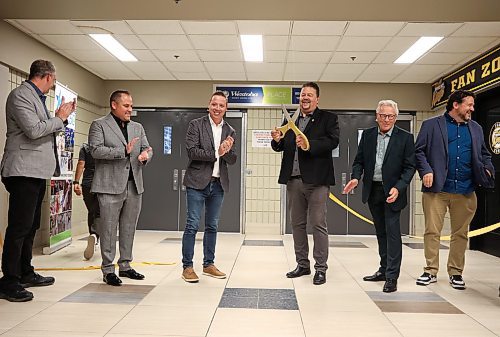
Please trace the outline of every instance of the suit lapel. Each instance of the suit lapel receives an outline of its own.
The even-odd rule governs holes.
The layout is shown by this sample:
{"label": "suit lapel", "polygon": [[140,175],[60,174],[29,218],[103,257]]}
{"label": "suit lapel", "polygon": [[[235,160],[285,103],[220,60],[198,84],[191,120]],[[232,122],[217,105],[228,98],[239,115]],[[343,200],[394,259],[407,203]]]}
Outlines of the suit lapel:
{"label": "suit lapel", "polygon": [[43,105],[44,105],[35,89],[28,83],[23,81],[22,85],[24,85],[29,88],[31,92],[33,95],[34,102],[37,107],[36,111],[41,120],[47,120],[51,117],[48,114],[48,113]]}
{"label": "suit lapel", "polygon": [[374,169],[376,160],[377,137],[378,133],[378,128],[376,127],[372,129],[364,132],[367,132],[367,136],[365,141],[368,146],[367,145],[368,148],[366,153],[370,156],[368,163],[370,163],[372,171]]}
{"label": "suit lapel", "polygon": [[438,123],[441,133],[442,138],[443,136],[443,142],[445,145],[446,157],[448,154],[448,138],[446,121],[446,117],[443,115],[439,117],[438,118]]}
{"label": "suit lapel", "polygon": [[209,139],[211,143],[213,148],[215,149],[214,140],[214,138],[210,122],[209,118],[210,118],[209,116],[205,116],[204,122],[203,123],[206,130],[208,134],[210,139]]}
{"label": "suit lapel", "polygon": [[[113,119],[112,113],[109,113],[107,117],[105,119],[106,122],[111,129],[117,136],[124,145],[127,145],[127,143],[123,134],[114,118]],[[129,129],[128,127],[127,130]]]}
{"label": "suit lapel", "polygon": [[398,130],[395,124],[391,135],[389,138],[389,142],[386,150],[384,156],[383,164],[385,164],[386,161],[393,145],[396,141]]}
{"label": "suit lapel", "polygon": [[[318,109],[317,109],[312,113],[311,118],[307,124],[303,132],[305,135],[313,125],[314,124],[319,122],[316,120],[320,118],[318,111]],[[298,119],[299,119],[298,117],[296,122],[297,128],[298,126]]]}

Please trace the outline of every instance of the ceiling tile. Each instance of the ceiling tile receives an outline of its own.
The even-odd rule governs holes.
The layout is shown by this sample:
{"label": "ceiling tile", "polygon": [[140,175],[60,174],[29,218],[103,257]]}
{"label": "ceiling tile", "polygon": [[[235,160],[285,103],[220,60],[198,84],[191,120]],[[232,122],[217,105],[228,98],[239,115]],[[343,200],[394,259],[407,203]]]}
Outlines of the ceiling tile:
{"label": "ceiling tile", "polygon": [[33,33],[40,34],[77,34],[82,34],[82,32],[72,25],[69,20],[11,20],[21,25],[29,31]]}
{"label": "ceiling tile", "polygon": [[244,72],[239,73],[225,72],[210,72],[210,74],[213,80],[220,81],[236,80],[237,81],[245,81],[247,80],[246,76]]}
{"label": "ceiling tile", "polygon": [[419,64],[437,65],[440,64],[451,65],[459,63],[462,63],[462,61],[472,59],[473,53],[440,53],[430,52],[425,55],[419,59],[416,63]]}
{"label": "ceiling tile", "polygon": [[239,41],[236,35],[189,35],[189,37],[194,46],[195,49],[214,50],[239,50],[240,46]]}
{"label": "ceiling tile", "polygon": [[284,50],[276,51],[265,50],[264,53],[264,62],[285,62],[287,54],[288,53]]}
{"label": "ceiling tile", "polygon": [[200,60],[195,50],[190,50],[152,50],[152,53],[161,61],[178,61],[182,62],[187,61],[198,61]]}
{"label": "ceiling tile", "polygon": [[321,74],[322,73],[319,72],[315,73],[285,73],[283,77],[284,81],[305,82],[313,81],[316,82],[319,80]]}
{"label": "ceiling tile", "polygon": [[416,42],[419,38],[420,37],[401,37],[397,36],[399,37],[394,37],[385,47],[383,50],[386,51],[396,51],[401,53],[405,51]]}
{"label": "ceiling tile", "polygon": [[126,67],[130,69],[144,80],[170,80],[175,79],[168,71],[161,62],[130,62],[125,64]]}
{"label": "ceiling tile", "polygon": [[479,49],[487,45],[497,39],[491,37],[450,37],[443,40],[431,50],[434,52],[474,52]]}
{"label": "ceiling tile", "polygon": [[306,51],[333,51],[337,45],[340,38],[337,36],[292,36],[291,38],[289,50]]}
{"label": "ceiling tile", "polygon": [[186,34],[191,35],[199,34],[204,35],[204,34],[221,35],[237,35],[236,27],[236,23],[233,21],[181,21],[181,25],[186,33]]}
{"label": "ceiling tile", "polygon": [[361,73],[367,66],[367,64],[329,64],[320,79],[321,81],[338,82],[353,82]]}
{"label": "ceiling tile", "polygon": [[317,81],[322,73],[326,65],[320,64],[296,63],[287,63],[285,67],[284,80],[287,81]]}
{"label": "ceiling tile", "polygon": [[132,34],[134,33],[128,26],[125,21],[88,21],[72,20],[70,23],[79,29],[86,34],[92,34],[90,33],[101,34]]}
{"label": "ceiling tile", "polygon": [[245,67],[248,74],[249,72],[256,73],[265,73],[267,72],[282,73],[284,69],[284,63],[268,63],[250,62],[246,62]]}
{"label": "ceiling tile", "polygon": [[255,73],[251,72],[247,72],[247,79],[250,81],[282,81],[283,76],[283,72],[267,72],[263,73],[257,72]]}
{"label": "ceiling tile", "polygon": [[174,72],[189,72],[198,73],[205,72],[205,68],[202,63],[203,62],[164,62],[165,66],[167,67],[169,71]]}
{"label": "ceiling tile", "polygon": [[487,36],[500,37],[500,22],[474,22],[470,23],[466,23],[451,35],[453,36],[472,37],[483,36]]}
{"label": "ceiling tile", "polygon": [[372,62],[372,63],[377,64],[390,64],[394,63],[395,60],[401,56],[402,52],[380,52],[375,58]]}
{"label": "ceiling tile", "polygon": [[[359,51],[355,52],[340,52],[338,51],[333,54],[332,60],[331,58],[330,63],[334,63],[357,64],[362,64],[371,63],[378,54],[378,52],[363,52]],[[356,57],[353,61],[351,57]]]}
{"label": "ceiling tile", "polygon": [[161,34],[169,34],[171,35],[180,34],[184,35],[185,34],[178,20],[128,20],[126,21],[136,34],[150,34],[154,35]]}
{"label": "ceiling tile", "polygon": [[449,68],[449,65],[425,65],[413,64],[398,76],[391,81],[395,83],[431,83],[438,75],[444,71]]}
{"label": "ceiling tile", "polygon": [[149,50],[138,50],[130,49],[132,50],[128,50],[140,61],[158,61],[158,60],[153,53]]}
{"label": "ceiling tile", "polygon": [[147,48],[143,42],[135,35],[116,35],[114,36],[125,48],[130,49],[147,49]]}
{"label": "ceiling tile", "polygon": [[93,69],[104,76],[104,79],[131,80],[139,80],[140,78],[127,68],[123,64],[119,62],[82,62],[87,67]]}
{"label": "ceiling tile", "polygon": [[139,38],[145,43],[148,48],[158,50],[188,50],[192,49],[191,45],[189,41],[185,35],[139,35]]}
{"label": "ceiling tile", "polygon": [[105,50],[103,48],[98,50],[58,50],[61,54],[69,56],[78,61],[86,62],[93,61],[110,61],[110,62],[114,61],[119,62],[116,58]]}
{"label": "ceiling tile", "polygon": [[237,23],[239,34],[258,35],[288,35],[290,31],[291,23],[290,21],[265,21],[249,20],[244,21],[237,21]]}
{"label": "ceiling tile", "polygon": [[295,21],[291,23],[293,24],[292,35],[296,36],[299,35],[342,35],[346,26],[347,22],[345,21]]}
{"label": "ceiling tile", "polygon": [[398,35],[401,36],[411,36],[415,37],[428,36],[448,36],[460,27],[463,23],[408,23],[401,31]]}
{"label": "ceiling tile", "polygon": [[287,36],[264,36],[263,39],[263,47],[265,51],[272,50],[287,50],[289,37]]}
{"label": "ceiling tile", "polygon": [[289,51],[287,58],[288,62],[292,62],[301,63],[301,62],[308,63],[321,63],[325,64],[328,63],[332,55],[332,52],[311,52],[293,51]]}
{"label": "ceiling tile", "polygon": [[387,44],[391,39],[390,37],[343,37],[336,51],[381,51]]}
{"label": "ceiling tile", "polygon": [[244,71],[243,63],[241,62],[206,62],[204,63],[207,69],[211,74],[215,72],[220,73],[232,73],[230,72],[239,73],[243,73]]}
{"label": "ceiling tile", "polygon": [[49,42],[53,45],[58,49],[87,50],[97,50],[102,48],[98,44],[93,42],[93,41],[89,36],[83,35],[41,35],[41,37]]}
{"label": "ceiling tile", "polygon": [[408,67],[408,65],[402,64],[370,64],[357,79],[358,82],[373,82],[377,83],[382,82],[389,82],[403,71]]}
{"label": "ceiling tile", "polygon": [[243,59],[240,50],[219,51],[199,50],[197,51],[199,56],[202,61],[227,61],[231,62],[238,61],[243,61]]}
{"label": "ceiling tile", "polygon": [[173,72],[174,76],[179,80],[209,80],[211,79],[209,75],[205,72]]}
{"label": "ceiling tile", "polygon": [[344,36],[393,36],[397,34],[405,24],[404,22],[363,22],[353,21],[355,22],[350,22]]}

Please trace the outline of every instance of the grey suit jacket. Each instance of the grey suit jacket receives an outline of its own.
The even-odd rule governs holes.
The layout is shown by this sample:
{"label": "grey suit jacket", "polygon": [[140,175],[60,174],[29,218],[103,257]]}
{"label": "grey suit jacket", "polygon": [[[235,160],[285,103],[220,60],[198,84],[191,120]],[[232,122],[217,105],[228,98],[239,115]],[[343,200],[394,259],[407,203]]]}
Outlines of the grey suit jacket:
{"label": "grey suit jacket", "polygon": [[[91,190],[94,193],[119,194],[125,191],[128,180],[130,167],[132,167],[133,175],[138,194],[142,194],[144,191],[142,169],[145,164],[141,163],[137,158],[141,152],[149,147],[148,141],[143,126],[136,122],[130,121],[127,128],[129,142],[135,137],[139,138],[132,151],[129,156],[126,156],[126,147],[127,143],[117,123],[114,119],[111,113],[106,116],[98,119],[92,122],[89,132],[89,142],[91,154],[95,161],[95,170]],[[153,153],[152,150],[149,154],[148,163],[151,158]]]}
{"label": "grey suit jacket", "polygon": [[5,147],[1,165],[1,173],[2,177],[19,176],[47,179],[54,175],[56,167],[56,159],[54,153],[54,132],[60,131],[64,129],[63,121],[57,117],[49,118],[45,110],[42,102],[35,89],[29,83],[25,82],[10,93],[7,99],[6,106],[6,120],[7,130]]}
{"label": "grey suit jacket", "polygon": [[[207,115],[190,121],[186,135],[186,148],[188,153],[189,161],[183,182],[186,187],[197,189],[204,189],[210,182],[216,158],[215,153],[219,148],[215,149],[213,133],[211,127],[208,113]],[[237,161],[237,156],[234,150],[235,146],[234,143],[232,149],[223,156],[219,158],[220,172],[220,180],[222,187],[225,192],[229,192],[229,181],[227,164],[233,165]],[[235,131],[225,120],[222,129],[221,142],[229,136],[235,137]]]}

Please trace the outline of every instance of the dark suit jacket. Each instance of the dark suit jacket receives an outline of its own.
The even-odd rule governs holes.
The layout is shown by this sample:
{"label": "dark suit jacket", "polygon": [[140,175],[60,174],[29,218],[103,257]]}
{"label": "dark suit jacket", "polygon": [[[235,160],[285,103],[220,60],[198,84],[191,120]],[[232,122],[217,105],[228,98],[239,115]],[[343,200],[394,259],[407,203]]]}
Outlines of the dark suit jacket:
{"label": "dark suit jacket", "polygon": [[[416,151],[417,169],[421,178],[428,173],[433,173],[433,184],[429,189],[422,185],[422,192],[441,192],[445,182],[448,171],[448,138],[446,120],[445,116],[441,115],[424,121],[422,125],[416,141]],[[471,120],[467,124],[470,132],[472,143],[472,161],[473,181],[476,186],[481,186],[489,188],[493,188],[495,183],[494,181],[495,171],[491,160],[491,156],[486,147],[484,140],[483,131],[481,127],[477,122]],[[487,176],[485,169],[491,171],[492,177]]]}
{"label": "dark suit jacket", "polygon": [[[188,153],[189,161],[183,182],[184,186],[196,189],[204,189],[210,182],[216,158],[215,151],[219,150],[214,147],[214,138],[209,119],[209,115],[190,121],[186,136],[186,148]],[[225,192],[229,192],[229,181],[227,164],[233,165],[237,159],[237,155],[235,151],[235,143],[231,150],[219,158],[220,180],[222,187]],[[222,129],[221,142],[229,136],[235,138],[235,131],[225,120]]]}
{"label": "dark suit jacket", "polygon": [[[382,166],[382,180],[385,193],[388,197],[390,189],[394,187],[400,192],[395,202],[389,205],[393,211],[398,211],[404,208],[407,204],[406,190],[415,173],[415,150],[414,146],[413,135],[398,127],[394,126],[385,154]],[[353,163],[352,172],[352,178],[360,180],[363,174],[363,182],[362,201],[366,203],[370,195],[376,158],[376,149],[377,143],[378,127],[374,127],[363,131],[359,145],[357,154]]]}
{"label": "dark suit jacket", "polygon": [[299,166],[303,182],[309,184],[330,186],[335,184],[332,150],[338,146],[339,142],[339,132],[338,117],[333,113],[323,111],[317,108],[312,114],[311,119],[303,132],[309,140],[310,146],[310,151],[297,150],[295,133],[288,131],[280,142],[271,141],[271,145],[273,150],[278,152],[283,151],[282,163],[278,182],[281,184],[286,184],[291,176],[295,151],[299,151],[298,154]]}

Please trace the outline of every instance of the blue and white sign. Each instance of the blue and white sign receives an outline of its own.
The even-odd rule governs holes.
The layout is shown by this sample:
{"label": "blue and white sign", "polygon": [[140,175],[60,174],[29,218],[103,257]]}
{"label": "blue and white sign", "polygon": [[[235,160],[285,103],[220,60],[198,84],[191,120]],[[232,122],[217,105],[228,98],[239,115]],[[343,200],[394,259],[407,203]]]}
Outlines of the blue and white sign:
{"label": "blue and white sign", "polygon": [[214,85],[214,91],[220,91],[224,93],[228,99],[228,103],[232,106],[253,106],[272,107],[284,105],[298,105],[301,87],[273,85]]}

